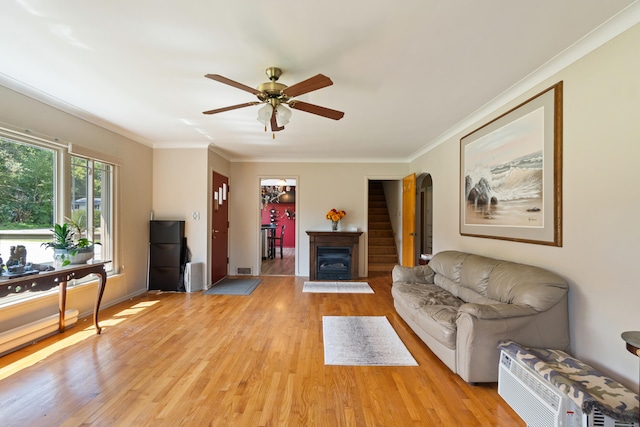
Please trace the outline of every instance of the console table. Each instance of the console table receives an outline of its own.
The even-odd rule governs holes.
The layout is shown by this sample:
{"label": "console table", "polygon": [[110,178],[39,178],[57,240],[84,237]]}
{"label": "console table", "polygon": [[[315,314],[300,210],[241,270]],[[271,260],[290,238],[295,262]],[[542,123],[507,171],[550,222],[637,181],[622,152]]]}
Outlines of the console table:
{"label": "console table", "polygon": [[65,331],[65,318],[67,286],[67,281],[75,279],[80,279],[91,274],[97,275],[100,279],[94,307],[93,318],[96,334],[101,334],[101,328],[98,323],[98,314],[102,297],[106,286],[107,277],[104,265],[112,261],[97,261],[79,265],[71,265],[50,271],[46,271],[21,277],[11,278],[5,278],[5,276],[0,276],[0,289],[25,289],[42,284],[58,284],[59,294],[59,332]]}

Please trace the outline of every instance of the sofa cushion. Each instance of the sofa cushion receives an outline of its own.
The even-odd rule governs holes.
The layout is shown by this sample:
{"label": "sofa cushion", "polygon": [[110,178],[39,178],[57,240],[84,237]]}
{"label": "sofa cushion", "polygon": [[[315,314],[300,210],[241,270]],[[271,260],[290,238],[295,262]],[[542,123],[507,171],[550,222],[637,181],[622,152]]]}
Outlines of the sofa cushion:
{"label": "sofa cushion", "polygon": [[395,265],[392,271],[392,278],[393,282],[422,283],[433,283],[434,271],[427,265],[422,265],[414,267],[407,267],[399,265]]}
{"label": "sofa cushion", "polygon": [[436,339],[448,348],[455,349],[456,339],[456,318],[459,308],[464,302],[435,284],[422,284],[395,282],[392,287],[392,293],[394,300],[409,309],[411,319],[415,322],[431,336]]}
{"label": "sofa cushion", "polygon": [[489,297],[507,303],[528,305],[539,312],[546,311],[559,302],[568,291],[568,286],[565,280],[556,274],[538,267],[510,262],[502,262],[494,268],[488,282],[487,293]]}
{"label": "sofa cushion", "polygon": [[487,288],[490,274],[493,270],[501,261],[498,260],[477,255],[469,255],[464,261],[460,271],[460,285],[470,289],[475,292],[483,296],[487,296]]}
{"label": "sofa cushion", "polygon": [[469,254],[456,251],[443,251],[434,255],[429,263],[429,267],[438,274],[439,274],[459,284],[460,276],[460,272],[463,262],[469,255]]}

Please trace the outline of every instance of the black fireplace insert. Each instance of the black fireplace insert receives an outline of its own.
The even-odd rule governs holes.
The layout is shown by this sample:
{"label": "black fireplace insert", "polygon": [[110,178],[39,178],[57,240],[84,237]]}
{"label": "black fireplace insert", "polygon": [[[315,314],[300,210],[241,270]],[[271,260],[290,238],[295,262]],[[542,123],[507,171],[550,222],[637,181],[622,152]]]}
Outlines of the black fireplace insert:
{"label": "black fireplace insert", "polygon": [[316,265],[317,267],[316,276],[317,280],[351,280],[351,247],[325,247],[319,246],[317,249],[317,261]]}

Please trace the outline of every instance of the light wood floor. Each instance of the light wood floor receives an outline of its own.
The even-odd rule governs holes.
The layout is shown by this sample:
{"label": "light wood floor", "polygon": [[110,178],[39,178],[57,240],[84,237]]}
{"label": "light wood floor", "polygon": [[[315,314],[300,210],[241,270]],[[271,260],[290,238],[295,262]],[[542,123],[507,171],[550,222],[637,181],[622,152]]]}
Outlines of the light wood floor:
{"label": "light wood floor", "polygon": [[276,257],[273,259],[267,259],[262,261],[260,274],[264,276],[291,276],[295,275],[295,248],[283,248],[283,256],[281,259],[279,247],[276,250]]}
{"label": "light wood floor", "polygon": [[[104,310],[101,314],[102,335],[96,336],[88,319],[73,328],[0,359],[0,426],[15,426],[299,426],[525,426],[498,394],[495,384],[471,386],[449,371],[410,330],[395,313],[390,295],[390,275],[386,273],[368,279],[376,294],[311,294],[302,292],[304,277],[266,277],[251,296],[224,296],[176,293],[149,294]],[[323,365],[322,315],[386,315],[420,366],[416,367],[348,367]]]}

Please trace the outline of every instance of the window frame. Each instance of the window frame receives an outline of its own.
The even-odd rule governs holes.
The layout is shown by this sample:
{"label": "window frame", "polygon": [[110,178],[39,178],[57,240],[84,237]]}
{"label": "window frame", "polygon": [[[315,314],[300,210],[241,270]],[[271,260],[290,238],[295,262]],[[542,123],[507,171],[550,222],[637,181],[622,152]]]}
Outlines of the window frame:
{"label": "window frame", "polygon": [[[111,156],[91,150],[75,144],[65,143],[56,138],[49,138],[34,134],[29,131],[22,132],[0,127],[0,137],[13,142],[25,144],[53,151],[53,172],[53,224],[64,222],[64,218],[70,218],[71,212],[72,186],[72,172],[71,165],[72,157],[84,158],[92,163],[99,162],[104,164],[110,169],[108,190],[109,198],[108,214],[110,221],[109,243],[111,254],[105,267],[108,277],[119,273],[116,269],[117,248],[116,209],[118,174],[118,161]],[[57,285],[49,290],[32,294],[25,294],[15,298],[11,298],[11,294],[0,298],[0,308],[23,303],[36,299],[43,298],[57,292]],[[73,280],[68,283],[69,288],[81,286],[87,283],[95,281],[95,278],[88,277],[80,280]],[[91,179],[91,187],[94,186],[92,170]],[[6,263],[8,256],[7,253],[4,258]],[[53,256],[50,264],[53,265]]]}

